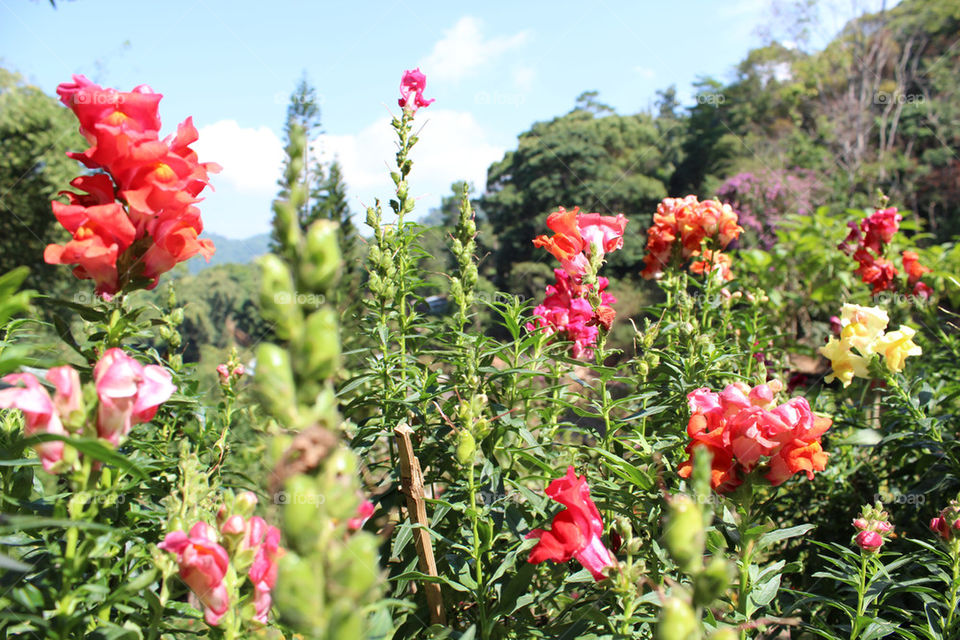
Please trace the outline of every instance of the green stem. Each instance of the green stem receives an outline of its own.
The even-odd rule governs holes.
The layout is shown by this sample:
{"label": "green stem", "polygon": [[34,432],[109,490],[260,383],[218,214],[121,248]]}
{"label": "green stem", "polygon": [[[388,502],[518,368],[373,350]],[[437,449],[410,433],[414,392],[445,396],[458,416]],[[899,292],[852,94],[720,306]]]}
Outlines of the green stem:
{"label": "green stem", "polygon": [[479,515],[477,511],[476,495],[475,470],[472,461],[468,468],[468,484],[470,504],[470,513],[472,529],[472,542],[475,573],[476,591],[476,598],[479,609],[479,623],[482,639],[487,640],[490,636],[490,630],[487,618],[483,571],[483,554],[479,532]]}
{"label": "green stem", "polygon": [[[738,529],[740,535],[739,558],[738,612],[743,616],[743,622],[749,622],[752,612],[749,605],[750,586],[749,581],[749,572],[755,547],[754,537],[748,533],[752,525],[752,503],[753,487],[749,477],[741,490]],[[740,632],[740,640],[747,640],[747,630],[743,628]]]}
{"label": "green stem", "polygon": [[946,623],[944,629],[948,637],[952,637],[953,623],[957,602],[958,584],[958,578],[960,578],[960,539],[955,539],[951,541],[952,575],[949,598],[947,603],[948,613]]}
{"label": "green stem", "polygon": [[861,551],[861,562],[858,587],[858,600],[856,617],[853,621],[851,631],[850,640],[855,640],[859,634],[859,622],[864,613],[865,608],[864,601],[864,597],[866,589],[866,573],[867,557],[866,552]]}

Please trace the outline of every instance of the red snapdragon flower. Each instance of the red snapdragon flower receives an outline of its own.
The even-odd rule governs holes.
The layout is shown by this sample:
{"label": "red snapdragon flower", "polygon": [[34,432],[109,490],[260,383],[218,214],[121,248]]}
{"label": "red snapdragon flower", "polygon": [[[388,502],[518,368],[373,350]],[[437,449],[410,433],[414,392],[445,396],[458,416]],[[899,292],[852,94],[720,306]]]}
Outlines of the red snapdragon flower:
{"label": "red snapdragon flower", "polygon": [[415,113],[418,108],[428,106],[433,103],[435,99],[427,99],[422,96],[426,85],[426,76],[417,68],[414,70],[409,70],[405,71],[402,77],[400,88],[401,97],[399,100],[399,106],[405,110]]}
{"label": "red snapdragon flower", "polygon": [[615,566],[614,559],[602,541],[603,524],[599,511],[591,499],[585,477],[576,475],[571,465],[564,476],[551,482],[545,491],[548,496],[566,507],[554,517],[550,530],[534,529],[525,537],[539,539],[537,545],[531,549],[528,562],[536,564],[548,560],[556,562],[567,562],[573,557],[590,571],[596,581],[604,579],[604,569]]}
{"label": "red snapdragon flower", "polygon": [[203,229],[197,204],[200,192],[209,185],[209,174],[221,170],[215,163],[200,163],[190,145],[198,139],[191,117],[179,125],[176,134],[160,140],[158,106],[161,96],[144,85],[126,93],[103,88],[81,76],[74,76],[74,82],[61,84],[57,90],[62,102],[72,110],[80,122],[80,131],[92,146],[84,152],[67,154],[100,174],[79,177],[70,184],[83,193],[63,192],[70,204],[52,202],[55,216],[74,238],[65,245],[48,245],[43,258],[50,264],[74,264],[77,278],[95,280],[97,293],[108,297],[121,289],[134,278],[147,278],[154,287],[160,274],[199,253],[209,259],[214,251],[211,241],[197,238]]}
{"label": "red snapdragon flower", "polygon": [[357,507],[356,515],[347,521],[347,526],[349,530],[354,531],[361,529],[368,519],[372,517],[375,511],[375,506],[371,500],[365,500]]}
{"label": "red snapdragon flower", "polygon": [[951,501],[950,505],[940,511],[940,513],[930,521],[930,529],[944,540],[949,542],[960,535],[960,508],[956,501]]}
{"label": "red snapdragon flower", "polygon": [[[853,272],[860,276],[862,281],[872,287],[872,294],[876,295],[884,291],[896,291],[899,287],[897,279],[899,272],[893,262],[886,257],[887,247],[899,229],[899,222],[903,219],[895,207],[878,210],[858,223],[854,221],[848,221],[849,232],[846,238],[838,245],[839,249],[854,259],[859,267]],[[902,251],[901,258],[904,270],[907,274],[907,288],[912,290],[912,294],[927,300],[934,291],[925,283],[921,282],[921,277],[931,270],[920,264],[919,257],[915,251]]]}

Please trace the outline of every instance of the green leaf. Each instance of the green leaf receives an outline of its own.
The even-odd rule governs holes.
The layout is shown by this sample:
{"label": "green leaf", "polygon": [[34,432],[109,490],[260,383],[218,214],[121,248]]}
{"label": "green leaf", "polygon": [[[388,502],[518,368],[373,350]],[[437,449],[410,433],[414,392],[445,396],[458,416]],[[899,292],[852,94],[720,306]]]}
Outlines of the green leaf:
{"label": "green leaf", "polygon": [[814,524],[805,524],[783,529],[779,529],[765,534],[760,537],[758,541],[758,548],[764,548],[771,545],[786,539],[803,535],[815,528]]}

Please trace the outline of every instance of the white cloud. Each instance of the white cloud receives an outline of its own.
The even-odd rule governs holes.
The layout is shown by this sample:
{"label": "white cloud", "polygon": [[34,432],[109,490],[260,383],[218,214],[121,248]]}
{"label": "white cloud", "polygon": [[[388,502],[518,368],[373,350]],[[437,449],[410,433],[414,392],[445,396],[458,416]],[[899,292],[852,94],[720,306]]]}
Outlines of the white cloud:
{"label": "white cloud", "polygon": [[[451,183],[460,180],[472,181],[479,190],[484,190],[488,165],[503,158],[505,149],[490,142],[487,134],[470,113],[431,108],[420,111],[417,120],[422,129],[419,134],[420,139],[411,154],[414,165],[409,181],[412,195],[418,199],[417,215],[422,216],[432,207],[438,206],[441,197],[448,195]],[[359,214],[379,197],[385,211],[390,212],[387,202],[395,190],[389,173],[393,166],[396,149],[395,136],[388,117],[383,117],[354,135],[323,135],[319,140],[324,160],[331,161],[335,155],[340,161],[351,198],[351,208]]]}
{"label": "white cloud", "polygon": [[509,50],[517,48],[526,42],[529,36],[529,31],[523,31],[507,36],[500,36],[484,39],[482,32],[482,23],[479,19],[469,16],[464,16],[451,28],[445,31],[443,38],[436,43],[431,53],[420,62],[420,67],[427,75],[428,79],[449,81],[458,80],[497,58]]}
{"label": "white cloud", "polygon": [[639,76],[645,79],[653,79],[656,74],[655,70],[651,68],[642,66],[637,66],[634,70]]}
{"label": "white cloud", "polygon": [[283,144],[269,127],[248,128],[242,127],[234,120],[222,120],[198,129],[199,138],[193,146],[201,161],[213,161],[222,166],[224,170],[213,178],[214,186],[218,183],[228,183],[241,192],[273,195],[277,190],[277,181],[280,175],[284,155]]}

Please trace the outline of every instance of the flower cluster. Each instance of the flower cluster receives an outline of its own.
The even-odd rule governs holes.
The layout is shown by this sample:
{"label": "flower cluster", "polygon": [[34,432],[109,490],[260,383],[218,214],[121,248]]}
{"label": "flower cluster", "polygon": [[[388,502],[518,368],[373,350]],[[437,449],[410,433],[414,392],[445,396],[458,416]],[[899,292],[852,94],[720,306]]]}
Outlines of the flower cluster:
{"label": "flower cluster", "polygon": [[828,383],[838,378],[846,388],[855,377],[870,379],[869,365],[874,355],[880,356],[891,373],[903,370],[906,357],[922,354],[922,349],[912,341],[916,331],[902,324],[897,331],[884,332],[889,321],[888,313],[877,307],[866,307],[844,303],[839,321],[839,336],[830,338],[827,344],[819,349],[820,353],[831,361],[832,371],[825,379]]}
{"label": "flower cluster", "polygon": [[429,106],[435,99],[427,99],[422,96],[426,85],[426,76],[417,68],[414,70],[408,70],[403,74],[400,87],[401,98],[399,100],[399,106],[410,113],[415,113],[418,108]]}
{"label": "flower cluster", "polygon": [[855,536],[854,540],[858,547],[867,553],[875,553],[882,547],[886,538],[892,534],[894,527],[889,521],[889,516],[879,502],[876,506],[865,505],[862,509],[861,514],[853,521],[853,525],[858,532]]}
{"label": "flower cluster", "polygon": [[930,521],[930,530],[940,535],[942,539],[949,542],[960,537],[960,506],[956,500],[952,500],[947,507],[941,510],[939,514]]}
{"label": "flower cluster", "polygon": [[[158,365],[142,365],[119,349],[115,348],[106,351],[94,367],[94,380],[98,404],[95,428],[91,425],[89,430],[116,447],[128,434],[132,426],[152,420],[159,405],[168,400],[175,390],[170,373]],[[88,430],[83,401],[83,393],[78,372],[68,365],[49,369],[45,377],[55,388],[53,397],[32,373],[9,374],[1,380],[10,386],[0,391],[0,408],[17,409],[23,412],[25,420],[25,435],[32,436],[43,432],[66,437],[70,434],[82,434]],[[51,441],[36,445],[36,449],[46,471],[56,473],[63,470],[64,441]]]}
{"label": "flower cluster", "polygon": [[74,82],[60,84],[56,90],[62,102],[73,111],[80,123],[80,130],[91,146],[84,152],[67,154],[99,173],[81,176],[70,182],[80,193],[65,191],[69,204],[52,201],[53,214],[73,238],[64,245],[48,244],[43,257],[48,264],[73,264],[76,277],[95,280],[97,294],[112,296],[134,279],[148,279],[153,287],[161,274],[199,253],[209,259],[215,250],[211,241],[197,238],[203,229],[197,204],[199,194],[209,183],[208,174],[221,169],[214,163],[200,163],[190,145],[199,137],[190,117],[178,126],[176,134],[160,140],[158,106],[161,96],[143,84],[129,93],[102,88],[82,76],[74,76]]}
{"label": "flower cluster", "polygon": [[[837,248],[853,258],[859,264],[855,272],[863,282],[871,286],[873,295],[886,291],[896,291],[898,287],[897,278],[899,273],[893,262],[885,257],[887,246],[899,229],[899,223],[902,219],[896,208],[892,207],[876,211],[858,223],[854,221],[848,222],[849,234]],[[931,270],[920,264],[918,255],[912,251],[904,251],[901,256],[903,267],[908,277],[907,287],[915,295],[927,300],[932,293],[932,289],[920,279]]]}
{"label": "flower cluster", "polygon": [[622,213],[615,216],[603,216],[598,213],[579,213],[579,206],[569,211],[560,206],[557,211],[550,214],[547,219],[547,226],[554,232],[554,236],[540,235],[533,240],[534,246],[546,248],[561,264],[564,270],[572,276],[582,276],[590,269],[591,259],[602,260],[606,254],[623,247],[623,236],[627,222],[626,218]]}
{"label": "flower cluster", "polygon": [[616,303],[616,297],[604,291],[609,282],[605,277],[598,277],[597,288],[601,298],[601,304],[595,312],[588,298],[588,294],[593,289],[591,285],[583,285],[577,277],[571,275],[562,269],[554,269],[556,284],[547,286],[545,301],[534,309],[534,320],[525,326],[530,331],[541,329],[548,335],[556,333],[563,338],[574,342],[570,354],[575,358],[588,358],[592,356],[599,332],[599,326],[609,329],[615,317],[615,312],[611,305]]}
{"label": "flower cluster", "polygon": [[556,280],[554,285],[547,285],[545,301],[534,309],[534,321],[525,326],[530,331],[541,329],[549,335],[557,334],[566,339],[573,341],[572,354],[574,358],[591,357],[599,335],[599,326],[609,331],[617,312],[610,306],[616,302],[614,295],[604,292],[609,282],[605,277],[596,277],[596,273],[607,254],[622,247],[627,218],[623,215],[603,216],[597,213],[580,213],[578,206],[569,211],[561,207],[547,218],[547,226],[555,232],[553,236],[541,235],[534,239],[534,246],[546,248],[561,264],[562,268],[554,270]]}
{"label": "flower cluster", "polygon": [[[694,274],[718,270],[725,280],[732,280],[730,256],[721,252],[744,231],[738,224],[738,216],[729,204],[722,204],[716,200],[699,201],[696,196],[690,195],[684,198],[666,198],[658,206],[653,218],[653,224],[647,232],[647,254],[641,275],[648,279],[661,277],[664,268],[676,259],[681,263],[690,258],[695,258],[689,268]],[[711,247],[704,247],[709,242]]]}
{"label": "flower cluster", "polygon": [[550,530],[534,529],[525,537],[538,539],[538,543],[530,551],[528,561],[535,564],[548,560],[567,563],[572,557],[590,571],[596,581],[603,580],[605,568],[615,566],[615,561],[601,539],[603,525],[600,513],[590,497],[589,487],[584,476],[577,476],[571,465],[564,477],[551,481],[546,490],[546,494],[566,508],[554,516]]}
{"label": "flower cluster", "polygon": [[703,387],[688,394],[688,403],[692,412],[687,429],[691,441],[686,449],[689,457],[678,469],[679,476],[686,478],[692,474],[694,450],[703,446],[712,453],[711,487],[719,493],[727,493],[742,484],[747,475],[756,468],[763,467],[764,477],[775,487],[799,472],[805,472],[810,480],[816,472],[824,470],[827,458],[819,440],[832,423],[831,419],[814,415],[805,398],[797,397],[777,406],[773,397],[783,388],[778,380],[750,388],[742,383],[730,384],[719,394]]}
{"label": "flower cluster", "polygon": [[231,563],[238,574],[245,571],[253,589],[254,621],[266,624],[272,603],[271,592],[276,583],[278,570],[277,561],[286,552],[280,545],[280,531],[258,516],[248,517],[258,500],[251,492],[243,492],[236,498],[236,511],[232,513],[224,506],[218,512],[219,535],[216,528],[205,522],[197,522],[187,534],[179,530],[168,533],[158,548],[176,554],[180,577],[191,590],[190,599],[194,607],[203,609],[206,622],[215,627],[230,608],[230,590],[226,580]]}

